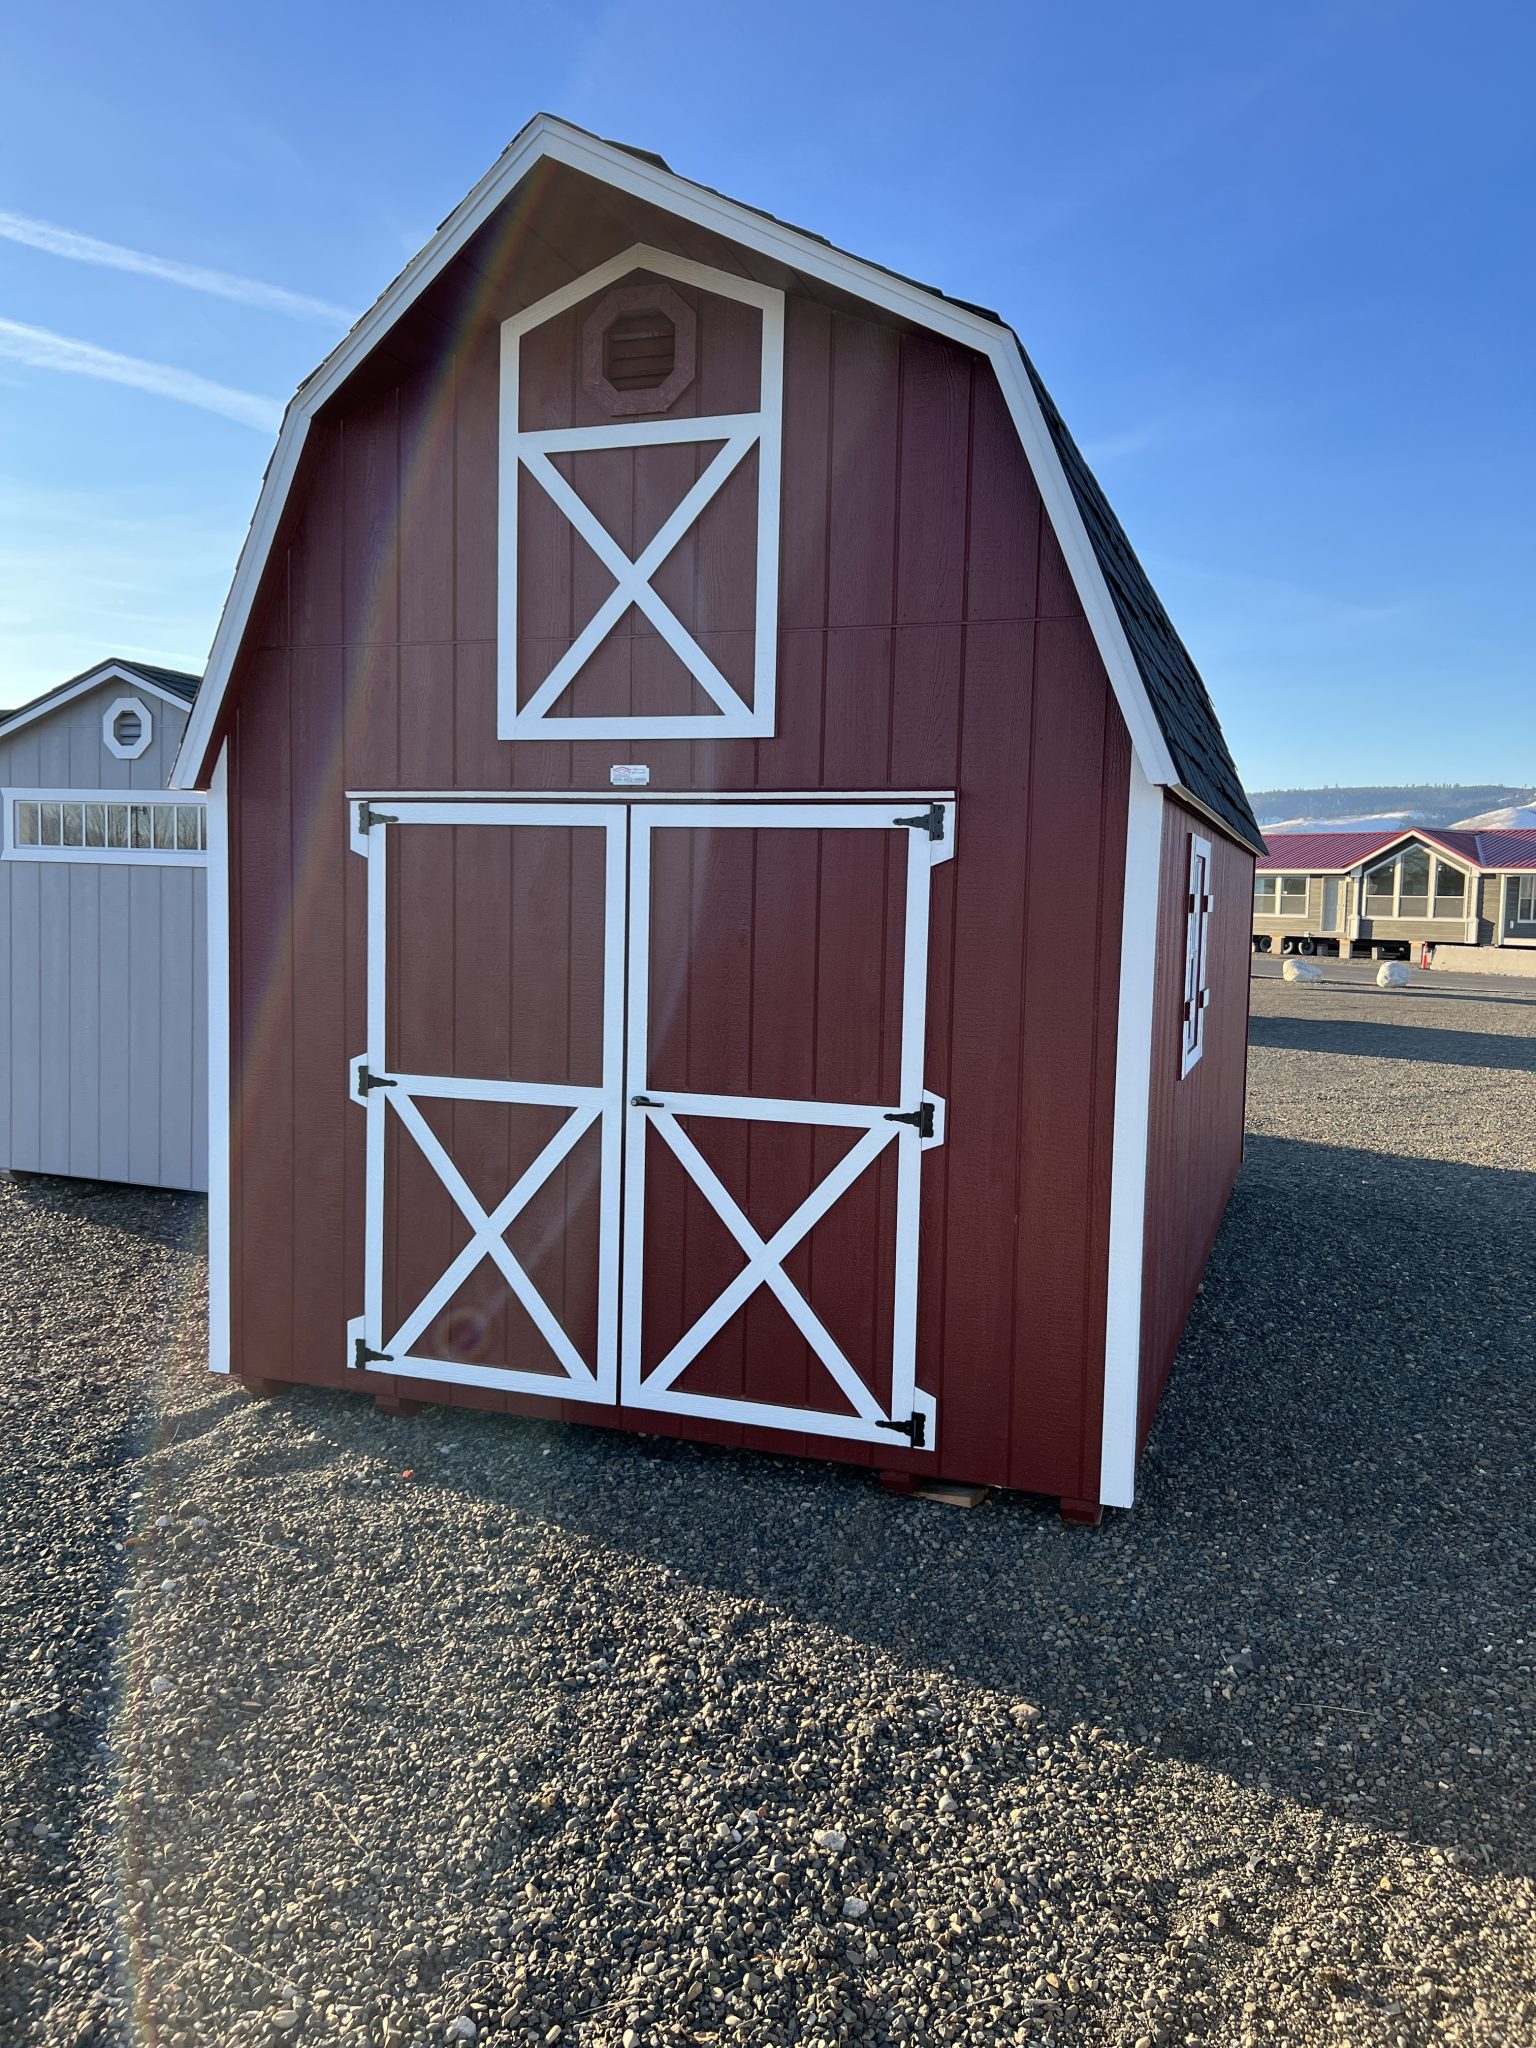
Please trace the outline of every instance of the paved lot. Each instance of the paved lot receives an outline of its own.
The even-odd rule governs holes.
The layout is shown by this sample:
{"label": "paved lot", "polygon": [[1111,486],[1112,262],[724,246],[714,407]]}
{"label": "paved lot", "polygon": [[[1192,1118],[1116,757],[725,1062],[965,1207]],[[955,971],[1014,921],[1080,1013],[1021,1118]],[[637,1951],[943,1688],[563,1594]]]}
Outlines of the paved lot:
{"label": "paved lot", "polygon": [[0,1479],[1,2040],[73,2048],[481,2042],[680,2043],[1508,2044],[1534,2039],[1531,1382],[1536,1346],[1536,993],[1428,986],[1394,998],[1343,976],[1303,989],[1256,976],[1249,1157],[1129,1516],[1071,1531],[1038,1502],[995,1499],[971,1514],[884,1497],[860,1474],[458,1414],[388,1424],[360,1401],[310,1394],[258,1405],[201,1375],[200,1204],[38,1180],[0,1189],[0,1325],[9,1444]]}

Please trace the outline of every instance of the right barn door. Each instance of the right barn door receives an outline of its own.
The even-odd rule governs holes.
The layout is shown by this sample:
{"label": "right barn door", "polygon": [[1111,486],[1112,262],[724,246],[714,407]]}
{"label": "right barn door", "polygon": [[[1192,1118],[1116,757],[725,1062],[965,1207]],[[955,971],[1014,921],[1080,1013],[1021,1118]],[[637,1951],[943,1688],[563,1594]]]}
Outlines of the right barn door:
{"label": "right barn door", "polygon": [[930,873],[954,848],[952,803],[637,804],[631,809],[621,1401],[630,1407],[919,1450],[934,1447],[934,1399],[915,1384],[922,1155],[943,1140],[944,1103],[924,1084]]}

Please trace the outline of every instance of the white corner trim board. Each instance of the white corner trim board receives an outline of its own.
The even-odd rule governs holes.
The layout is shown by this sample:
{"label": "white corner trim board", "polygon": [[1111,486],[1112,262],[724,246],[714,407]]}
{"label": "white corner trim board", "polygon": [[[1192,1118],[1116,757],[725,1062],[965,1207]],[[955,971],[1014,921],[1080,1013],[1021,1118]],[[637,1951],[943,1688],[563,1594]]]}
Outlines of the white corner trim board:
{"label": "white corner trim board", "polygon": [[[500,738],[686,738],[770,736],[774,730],[784,319],[783,292],[638,243],[504,322],[501,343],[498,724]],[[520,426],[521,355],[525,336],[597,293],[642,269],[754,307],[761,319],[759,407],[729,415],[612,420],[601,425],[525,431]],[[758,459],[753,695],[749,706],[655,590],[652,579],[738,466],[755,447]],[[518,588],[519,508],[528,489],[542,489],[613,577],[615,586],[568,649],[520,706]],[[638,557],[631,559],[553,464],[555,454],[716,442],[723,445]],[[632,605],[644,613],[715,706],[712,712],[664,716],[561,716],[551,710]]]}
{"label": "white corner trim board", "polygon": [[848,255],[549,116],[536,117],[298,393],[288,408],[217,631],[205,680],[191,712],[170,782],[178,788],[198,787],[236,656],[313,417],[488,218],[540,162],[559,162],[791,269],[984,355],[995,371],[1132,738],[1133,752],[1150,782],[1177,787],[1178,775],[1011,329]]}
{"label": "white corner trim board", "polygon": [[1112,1150],[1107,1305],[1099,1499],[1105,1506],[1128,1508],[1133,1504],[1139,1408],[1148,1157],[1162,832],[1164,798],[1132,759],[1122,914],[1120,985]]}
{"label": "white corner trim board", "polygon": [[226,1374],[230,1369],[231,1082],[229,883],[227,774],[228,744],[219,749],[212,773],[207,812],[208,866],[207,896],[208,1168],[208,1216],[209,1250],[208,1301],[210,1370]]}

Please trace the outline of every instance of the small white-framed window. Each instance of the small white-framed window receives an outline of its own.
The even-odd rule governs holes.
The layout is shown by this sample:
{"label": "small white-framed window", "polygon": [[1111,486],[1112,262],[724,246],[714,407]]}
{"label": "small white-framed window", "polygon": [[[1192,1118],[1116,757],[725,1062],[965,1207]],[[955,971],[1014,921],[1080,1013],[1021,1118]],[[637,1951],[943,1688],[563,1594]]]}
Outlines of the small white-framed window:
{"label": "small white-framed window", "polygon": [[1183,996],[1181,1077],[1187,1075],[1203,1054],[1205,1020],[1209,1002],[1209,924],[1213,900],[1211,890],[1211,842],[1191,833],[1188,878],[1186,944]]}
{"label": "small white-framed window", "polygon": [[154,726],[152,710],[142,698],[135,696],[117,698],[103,714],[103,740],[109,752],[120,760],[136,760],[144,754],[152,742]]}
{"label": "small white-framed window", "polygon": [[1536,925],[1536,874],[1524,874],[1512,881],[1513,922],[1528,925]]}
{"label": "small white-framed window", "polygon": [[84,862],[96,864],[203,865],[206,860],[207,837],[206,802],[201,798],[164,799],[152,793],[92,790],[7,789],[0,793],[0,857],[11,860]]}
{"label": "small white-framed window", "polygon": [[1304,874],[1268,874],[1255,875],[1254,914],[1275,917],[1305,917],[1307,911],[1308,877]]}

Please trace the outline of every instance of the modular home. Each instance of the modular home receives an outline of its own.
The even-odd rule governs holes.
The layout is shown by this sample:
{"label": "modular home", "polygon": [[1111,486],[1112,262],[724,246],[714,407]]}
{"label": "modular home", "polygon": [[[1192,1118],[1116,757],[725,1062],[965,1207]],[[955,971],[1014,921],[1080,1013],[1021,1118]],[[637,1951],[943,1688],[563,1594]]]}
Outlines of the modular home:
{"label": "modular home", "polygon": [[1079,1519],[1132,1500],[1134,1468],[1241,1158],[1254,821],[1200,677],[1030,361],[1002,321],[677,175],[656,157],[538,117],[290,404],[175,774],[211,802],[214,1154],[211,1196],[213,1365],[264,1391],[295,1382],[365,1390],[391,1409],[425,1399],[847,1460],[906,1485],[928,1475],[1043,1492]]}
{"label": "modular home", "polygon": [[1418,958],[1427,944],[1439,965],[1518,973],[1536,969],[1536,829],[1391,831],[1271,834],[1255,872],[1253,942],[1256,951],[1366,958]]}
{"label": "modular home", "polygon": [[188,791],[170,798],[164,786],[199,684],[194,674],[112,658],[0,718],[0,1168],[187,1189],[207,1186],[206,955],[206,806]]}

